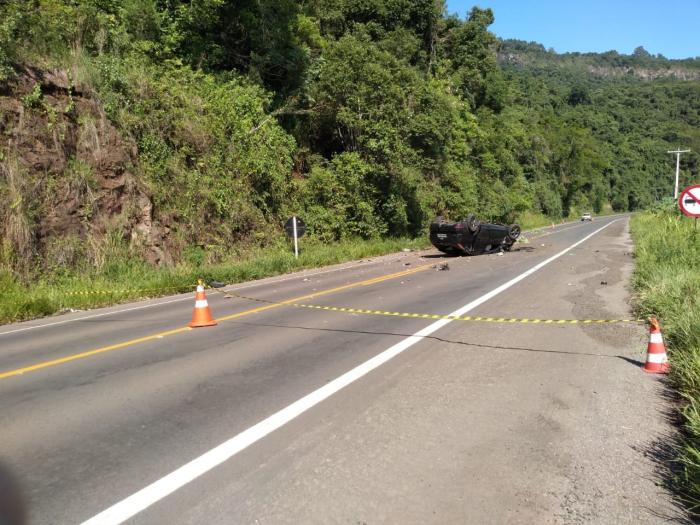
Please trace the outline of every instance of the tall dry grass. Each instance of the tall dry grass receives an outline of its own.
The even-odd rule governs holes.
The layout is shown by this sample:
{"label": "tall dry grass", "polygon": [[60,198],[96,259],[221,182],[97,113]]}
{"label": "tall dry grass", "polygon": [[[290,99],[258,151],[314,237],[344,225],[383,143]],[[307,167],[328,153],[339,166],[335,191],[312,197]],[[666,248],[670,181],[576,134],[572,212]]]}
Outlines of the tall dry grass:
{"label": "tall dry grass", "polygon": [[31,190],[25,173],[16,157],[5,153],[0,159],[0,198],[3,204],[0,208],[0,230],[2,241],[4,258],[10,259],[2,262],[6,265],[21,265],[31,258],[34,248],[34,240],[33,223],[30,217],[29,203]]}

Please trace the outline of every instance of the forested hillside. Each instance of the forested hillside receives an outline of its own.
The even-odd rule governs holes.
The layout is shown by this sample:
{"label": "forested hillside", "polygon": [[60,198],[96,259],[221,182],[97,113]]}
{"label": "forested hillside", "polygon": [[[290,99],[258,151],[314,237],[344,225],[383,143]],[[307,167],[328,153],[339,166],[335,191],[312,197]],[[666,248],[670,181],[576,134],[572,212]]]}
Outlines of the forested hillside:
{"label": "forested hillside", "polygon": [[557,55],[533,44],[500,41],[488,30],[498,13],[474,8],[466,19],[447,15],[443,0],[10,0],[0,4],[0,173],[1,265],[19,275],[87,265],[99,266],[116,253],[160,263],[225,259],[235,246],[263,245],[278,235],[281,220],[294,212],[304,217],[314,237],[329,241],[352,237],[419,236],[435,214],[460,217],[472,212],[494,220],[512,221],[526,211],[559,218],[583,211],[639,209],[672,192],[673,158],[665,152],[680,145],[696,152],[683,158],[683,179],[697,181],[700,144],[700,84],[697,80],[700,60],[670,61],[638,49],[635,55]]}

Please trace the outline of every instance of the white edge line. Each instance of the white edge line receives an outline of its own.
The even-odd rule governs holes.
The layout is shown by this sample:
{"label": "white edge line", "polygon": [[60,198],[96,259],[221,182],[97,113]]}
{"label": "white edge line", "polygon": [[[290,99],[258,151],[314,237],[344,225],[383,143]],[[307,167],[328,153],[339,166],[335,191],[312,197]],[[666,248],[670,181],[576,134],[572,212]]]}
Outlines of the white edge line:
{"label": "white edge line", "polygon": [[[337,392],[390,360],[423,339],[451,322],[447,319],[441,319],[431,324],[349,371],[277,412],[170,473],[84,522],[82,525],[113,525],[120,524],[202,475],[226,461],[249,446],[255,443]],[[584,242],[618,220],[616,219],[583,238],[569,247],[450,314],[452,316],[461,316],[516,284]]]}

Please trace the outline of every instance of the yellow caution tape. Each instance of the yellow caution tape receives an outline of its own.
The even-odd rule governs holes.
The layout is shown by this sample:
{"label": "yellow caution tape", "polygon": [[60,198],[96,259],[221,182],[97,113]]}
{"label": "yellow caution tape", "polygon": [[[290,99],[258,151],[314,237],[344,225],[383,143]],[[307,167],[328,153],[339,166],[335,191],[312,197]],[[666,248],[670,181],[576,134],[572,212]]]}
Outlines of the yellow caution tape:
{"label": "yellow caution tape", "polygon": [[297,303],[285,303],[244,296],[228,291],[215,290],[229,297],[236,297],[246,300],[271,304],[281,304],[294,307],[339,312],[369,315],[376,315],[409,318],[417,318],[437,320],[471,321],[476,322],[524,324],[548,324],[552,325],[579,324],[585,325],[592,324],[644,323],[648,321],[641,319],[553,319],[519,318],[472,316],[458,316],[422,313],[412,313],[365,309],[346,307],[329,306]]}
{"label": "yellow caution tape", "polygon": [[52,292],[56,295],[65,296],[79,296],[102,295],[134,294],[149,293],[156,293],[180,290],[187,287],[193,287],[197,285],[182,285],[178,286],[155,288],[127,289],[99,290],[77,291],[58,291]]}
{"label": "yellow caution tape", "polygon": [[[494,323],[527,324],[554,324],[558,325],[571,324],[596,324],[647,323],[642,319],[549,319],[527,318],[490,317],[480,316],[458,316],[423,313],[413,313],[332,306],[282,302],[268,300],[237,294],[233,292],[207,286],[208,292],[223,293],[225,297],[236,297],[245,300],[270,304],[275,304],[301,308],[348,313],[368,315],[376,315],[407,318],[416,318],[438,320],[468,321]],[[138,289],[99,290],[68,292],[57,292],[58,295],[69,296],[107,295],[159,292],[179,290],[189,285],[162,288]]]}

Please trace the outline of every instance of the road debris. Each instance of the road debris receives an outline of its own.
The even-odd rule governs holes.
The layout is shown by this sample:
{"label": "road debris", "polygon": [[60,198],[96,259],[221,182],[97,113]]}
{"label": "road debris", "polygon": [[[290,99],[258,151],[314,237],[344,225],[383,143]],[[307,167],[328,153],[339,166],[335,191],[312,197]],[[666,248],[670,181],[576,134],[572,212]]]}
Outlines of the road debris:
{"label": "road debris", "polygon": [[63,314],[79,312],[83,311],[83,310],[72,308],[64,308],[56,312],[58,316]]}

